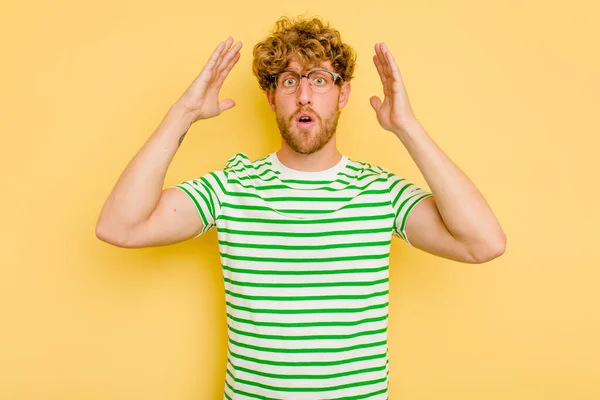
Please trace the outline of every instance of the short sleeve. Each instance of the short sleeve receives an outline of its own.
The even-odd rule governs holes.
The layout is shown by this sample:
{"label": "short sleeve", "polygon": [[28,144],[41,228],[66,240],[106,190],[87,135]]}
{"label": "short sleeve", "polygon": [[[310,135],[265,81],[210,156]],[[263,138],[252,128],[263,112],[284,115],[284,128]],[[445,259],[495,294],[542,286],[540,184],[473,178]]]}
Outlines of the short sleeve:
{"label": "short sleeve", "polygon": [[400,177],[392,173],[388,172],[388,181],[390,194],[390,198],[395,216],[394,222],[393,235],[406,241],[411,247],[415,247],[410,242],[405,231],[407,219],[410,213],[418,203],[428,197],[434,195],[429,191],[416,185],[407,179]]}
{"label": "short sleeve", "polygon": [[216,221],[221,211],[221,205],[224,201],[224,197],[226,193],[227,176],[225,171],[221,170],[216,170],[194,179],[184,181],[179,184],[171,186],[171,188],[178,188],[187,194],[194,203],[204,226],[201,232],[193,238],[198,237],[216,226]]}

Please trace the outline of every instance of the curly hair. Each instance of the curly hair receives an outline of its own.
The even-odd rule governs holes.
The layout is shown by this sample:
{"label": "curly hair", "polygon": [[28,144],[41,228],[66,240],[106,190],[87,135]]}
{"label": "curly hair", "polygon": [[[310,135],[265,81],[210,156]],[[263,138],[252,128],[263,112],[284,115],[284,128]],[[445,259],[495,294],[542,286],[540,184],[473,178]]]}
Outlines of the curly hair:
{"label": "curly hair", "polygon": [[326,61],[330,61],[334,71],[341,75],[341,80],[337,79],[336,84],[352,80],[356,61],[356,54],[350,46],[342,42],[340,34],[337,30],[330,28],[329,23],[325,24],[318,18],[290,20],[286,17],[281,17],[276,23],[271,36],[254,46],[252,70],[258,80],[260,88],[264,91],[273,89],[275,83],[271,77],[287,68],[293,56],[297,57],[298,61],[309,68],[313,68]]}

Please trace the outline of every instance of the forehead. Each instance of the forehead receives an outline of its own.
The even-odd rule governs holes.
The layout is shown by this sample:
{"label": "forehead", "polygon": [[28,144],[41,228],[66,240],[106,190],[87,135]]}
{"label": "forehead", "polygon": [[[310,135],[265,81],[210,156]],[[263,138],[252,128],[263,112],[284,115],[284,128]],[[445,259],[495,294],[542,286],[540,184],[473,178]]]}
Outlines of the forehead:
{"label": "forehead", "polygon": [[316,68],[323,68],[332,71],[332,63],[328,60],[323,62],[310,65],[303,64],[298,61],[296,57],[292,57],[286,68],[288,70],[293,70],[299,72],[304,73]]}

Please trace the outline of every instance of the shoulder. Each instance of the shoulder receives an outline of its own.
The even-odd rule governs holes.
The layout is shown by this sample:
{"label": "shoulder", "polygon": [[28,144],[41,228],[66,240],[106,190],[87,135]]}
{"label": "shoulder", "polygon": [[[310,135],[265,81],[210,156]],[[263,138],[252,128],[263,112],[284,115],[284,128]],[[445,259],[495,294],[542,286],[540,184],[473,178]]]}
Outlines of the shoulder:
{"label": "shoulder", "polygon": [[233,171],[247,169],[255,169],[260,166],[266,164],[271,164],[268,160],[270,155],[263,156],[263,157],[258,159],[252,160],[243,152],[240,152],[235,154],[228,159],[225,164],[224,171]]}
{"label": "shoulder", "polygon": [[269,170],[272,174],[272,164],[270,160],[270,154],[254,160],[252,160],[244,153],[239,152],[228,159],[223,170],[224,177],[229,180],[253,179],[266,174],[270,175]]}
{"label": "shoulder", "polygon": [[349,158],[348,157],[347,169],[354,171],[356,177],[364,178],[368,177],[372,177],[377,179],[381,181],[384,180],[388,180],[395,175],[388,170],[388,169],[380,165],[375,164],[365,161],[361,161]]}

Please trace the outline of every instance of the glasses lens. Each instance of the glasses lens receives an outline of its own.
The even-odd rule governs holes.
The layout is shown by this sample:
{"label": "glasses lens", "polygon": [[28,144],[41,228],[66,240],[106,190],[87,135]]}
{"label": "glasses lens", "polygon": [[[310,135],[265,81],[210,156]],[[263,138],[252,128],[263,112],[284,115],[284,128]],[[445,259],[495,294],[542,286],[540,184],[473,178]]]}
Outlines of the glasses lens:
{"label": "glasses lens", "polygon": [[292,93],[296,91],[300,81],[300,75],[295,72],[287,71],[278,75],[277,80],[277,86],[281,92],[286,93]]}
{"label": "glasses lens", "polygon": [[309,80],[312,90],[318,93],[325,93],[329,91],[333,87],[334,83],[334,79],[333,75],[329,72],[316,70],[311,73]]}
{"label": "glasses lens", "polygon": [[[327,93],[335,85],[335,78],[331,72],[322,70],[313,70],[309,75],[309,85],[312,90],[317,93]],[[299,88],[302,77],[299,73],[292,71],[285,71],[278,75],[276,84],[278,89],[283,93],[290,94],[295,92]]]}

